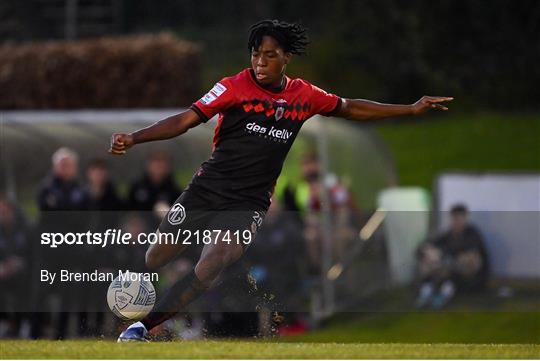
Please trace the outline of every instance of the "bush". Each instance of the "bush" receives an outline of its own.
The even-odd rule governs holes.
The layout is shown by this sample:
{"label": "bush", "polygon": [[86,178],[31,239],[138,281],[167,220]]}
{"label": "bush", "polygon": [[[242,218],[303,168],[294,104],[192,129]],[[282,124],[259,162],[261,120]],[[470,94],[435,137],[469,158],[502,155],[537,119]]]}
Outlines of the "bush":
{"label": "bush", "polygon": [[0,46],[0,109],[23,109],[50,108],[54,109],[89,108],[177,107],[190,105],[200,94],[200,66],[199,49],[197,45],[177,38],[167,33],[148,35],[75,41],[50,42]]}

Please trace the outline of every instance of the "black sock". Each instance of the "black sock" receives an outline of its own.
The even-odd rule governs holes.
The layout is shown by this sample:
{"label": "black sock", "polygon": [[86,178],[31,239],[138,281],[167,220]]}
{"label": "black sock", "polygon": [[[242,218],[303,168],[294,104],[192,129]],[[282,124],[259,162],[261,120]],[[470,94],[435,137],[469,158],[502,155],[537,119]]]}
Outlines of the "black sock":
{"label": "black sock", "polygon": [[152,312],[149,314],[141,321],[148,331],[151,329],[174,316],[183,308],[203,293],[205,292],[208,287],[204,286],[197,277],[193,269],[189,274],[182,279],[176,282],[165,294],[154,308]]}

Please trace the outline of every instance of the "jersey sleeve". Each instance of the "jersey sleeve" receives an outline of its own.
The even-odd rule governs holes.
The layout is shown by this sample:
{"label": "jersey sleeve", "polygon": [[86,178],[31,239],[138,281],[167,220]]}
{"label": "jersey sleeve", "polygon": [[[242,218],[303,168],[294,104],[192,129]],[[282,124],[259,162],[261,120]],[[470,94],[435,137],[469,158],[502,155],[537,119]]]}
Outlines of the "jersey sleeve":
{"label": "jersey sleeve", "polygon": [[310,84],[311,90],[311,115],[319,114],[325,116],[331,116],[337,112],[341,106],[342,100],[341,98],[334,94],[328,93],[322,89],[314,85]]}
{"label": "jersey sleeve", "polygon": [[236,98],[230,82],[226,77],[213,86],[204,96],[194,103],[190,108],[197,113],[203,122],[207,121],[215,115],[224,111],[234,105]]}

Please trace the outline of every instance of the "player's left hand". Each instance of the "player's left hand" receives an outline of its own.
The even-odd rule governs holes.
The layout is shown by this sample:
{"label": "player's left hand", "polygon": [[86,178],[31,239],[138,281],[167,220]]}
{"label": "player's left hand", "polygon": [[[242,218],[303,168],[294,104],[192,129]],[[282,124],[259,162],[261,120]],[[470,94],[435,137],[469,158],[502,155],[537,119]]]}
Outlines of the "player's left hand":
{"label": "player's left hand", "polygon": [[431,109],[445,111],[449,110],[445,105],[445,103],[453,100],[453,97],[444,97],[428,96],[424,96],[412,105],[412,111],[414,115],[416,115],[424,113]]}

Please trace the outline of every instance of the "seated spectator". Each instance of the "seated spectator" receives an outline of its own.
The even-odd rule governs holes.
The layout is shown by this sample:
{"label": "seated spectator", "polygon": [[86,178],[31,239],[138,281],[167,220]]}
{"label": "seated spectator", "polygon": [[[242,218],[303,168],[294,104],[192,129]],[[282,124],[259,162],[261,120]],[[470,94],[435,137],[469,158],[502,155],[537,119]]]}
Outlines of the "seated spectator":
{"label": "seated spectator", "polygon": [[489,262],[482,235],[468,220],[468,209],[463,205],[459,204],[452,207],[450,212],[451,226],[449,230],[438,237],[433,241],[421,245],[418,251],[418,270],[421,282],[418,298],[416,303],[417,307],[423,307],[430,306],[436,309],[443,307],[452,299],[457,291],[474,291],[483,289],[486,285],[489,272]]}

